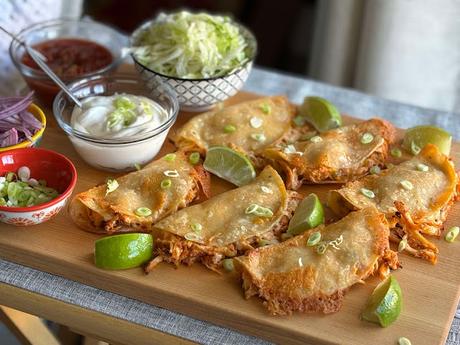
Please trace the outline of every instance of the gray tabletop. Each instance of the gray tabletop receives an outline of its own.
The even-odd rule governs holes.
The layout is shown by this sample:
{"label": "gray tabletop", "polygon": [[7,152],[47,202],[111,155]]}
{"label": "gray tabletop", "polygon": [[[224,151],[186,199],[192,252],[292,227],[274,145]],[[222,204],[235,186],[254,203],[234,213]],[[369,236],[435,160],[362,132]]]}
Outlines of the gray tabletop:
{"label": "gray tabletop", "polygon": [[[5,283],[69,303],[181,337],[200,343],[209,344],[268,344],[265,341],[160,308],[46,273],[0,259],[0,282]],[[288,96],[291,101],[300,103],[305,95],[317,95],[330,99],[343,112],[362,118],[369,118],[377,115],[389,120],[399,127],[405,128],[420,124],[434,124],[448,129],[456,139],[460,140],[460,115],[416,107],[402,104],[367,95],[362,93],[276,72],[255,68],[252,73],[246,85],[245,90],[267,95],[284,94]],[[460,345],[460,310],[457,310],[446,344],[451,345]]]}

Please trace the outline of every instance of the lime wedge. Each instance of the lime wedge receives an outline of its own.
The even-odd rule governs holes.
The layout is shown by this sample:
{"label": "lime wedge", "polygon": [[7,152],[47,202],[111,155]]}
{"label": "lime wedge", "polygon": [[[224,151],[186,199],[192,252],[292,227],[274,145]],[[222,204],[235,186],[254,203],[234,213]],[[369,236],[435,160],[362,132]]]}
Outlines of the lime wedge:
{"label": "lime wedge", "polygon": [[402,294],[400,286],[396,279],[392,276],[389,276],[375,288],[367,303],[366,307],[362,314],[362,318],[368,321],[380,324],[383,328],[388,326],[397,319],[401,311],[402,305]]}
{"label": "lime wedge", "polygon": [[319,225],[324,223],[324,212],[323,207],[319,199],[316,194],[312,193],[302,200],[296,209],[294,214],[289,224],[287,232],[292,235],[297,235],[307,230],[318,226]]}
{"label": "lime wedge", "polygon": [[211,147],[207,152],[205,160],[203,165],[205,169],[219,177],[228,181],[238,186],[244,185],[252,181],[256,177],[256,173],[252,164],[248,158],[242,154],[235,151],[227,147],[218,146],[214,147]]}
{"label": "lime wedge", "polygon": [[423,125],[425,126],[417,126],[406,130],[403,141],[403,147],[410,152],[414,153],[414,147],[419,147],[417,148],[423,149],[424,146],[429,143],[436,145],[443,154],[449,155],[451,147],[452,140],[452,136],[446,131],[440,128],[433,126]]}
{"label": "lime wedge", "polygon": [[329,130],[342,126],[342,118],[339,112],[335,106],[324,98],[316,97],[305,97],[303,103],[300,107],[300,115],[302,116],[316,128],[319,132],[323,132]]}
{"label": "lime wedge", "polygon": [[129,233],[101,238],[95,242],[95,265],[100,268],[116,270],[117,269],[127,269],[140,266],[150,260],[153,252],[153,238],[151,234],[135,233]]}

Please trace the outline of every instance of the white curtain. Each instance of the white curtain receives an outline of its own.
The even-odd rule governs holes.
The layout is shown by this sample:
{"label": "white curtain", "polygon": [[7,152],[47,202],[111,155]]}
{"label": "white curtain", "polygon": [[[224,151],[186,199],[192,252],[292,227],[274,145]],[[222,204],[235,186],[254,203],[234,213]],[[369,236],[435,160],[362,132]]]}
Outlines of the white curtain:
{"label": "white curtain", "polygon": [[460,0],[319,0],[313,57],[309,72],[319,79],[339,85],[351,87],[386,98],[431,108],[460,112]]}

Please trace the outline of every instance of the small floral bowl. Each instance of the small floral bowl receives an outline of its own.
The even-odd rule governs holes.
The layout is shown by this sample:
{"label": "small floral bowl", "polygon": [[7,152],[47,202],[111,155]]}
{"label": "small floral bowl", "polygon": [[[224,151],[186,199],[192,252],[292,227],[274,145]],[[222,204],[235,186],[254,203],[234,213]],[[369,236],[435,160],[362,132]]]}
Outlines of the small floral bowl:
{"label": "small floral bowl", "polygon": [[4,147],[0,147],[0,153],[3,152],[15,149],[30,147],[35,147],[39,145],[41,141],[46,125],[46,117],[43,111],[36,105],[32,103],[27,110],[39,120],[43,127],[35,133],[31,138],[31,140],[25,140],[15,145]]}
{"label": "small floral bowl", "polygon": [[43,149],[29,148],[24,148],[7,151],[0,153],[0,176],[4,176],[8,172],[16,172],[21,167],[26,166],[30,169],[32,177],[38,180],[44,178],[48,185],[58,191],[60,195],[51,201],[31,207],[14,207],[0,206],[0,221],[9,224],[20,226],[28,226],[42,223],[50,219],[58,213],[65,205],[71,195],[77,180],[77,172],[72,162],[64,156],[53,151]]}

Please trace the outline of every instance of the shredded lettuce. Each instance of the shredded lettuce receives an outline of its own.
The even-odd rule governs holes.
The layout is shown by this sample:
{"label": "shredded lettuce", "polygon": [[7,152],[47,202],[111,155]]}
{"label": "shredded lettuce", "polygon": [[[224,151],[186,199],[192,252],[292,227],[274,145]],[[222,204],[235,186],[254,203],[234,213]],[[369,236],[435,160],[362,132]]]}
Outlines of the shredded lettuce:
{"label": "shredded lettuce", "polygon": [[239,28],[228,16],[218,16],[201,13],[195,14],[183,11],[172,14],[161,13],[151,26],[136,38],[131,50],[138,61],[143,65],[159,73],[169,76],[190,79],[199,79],[220,76],[233,71],[248,61],[252,56],[246,40]]}

